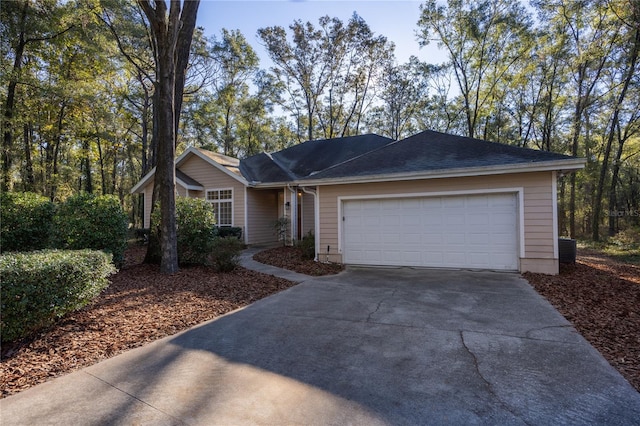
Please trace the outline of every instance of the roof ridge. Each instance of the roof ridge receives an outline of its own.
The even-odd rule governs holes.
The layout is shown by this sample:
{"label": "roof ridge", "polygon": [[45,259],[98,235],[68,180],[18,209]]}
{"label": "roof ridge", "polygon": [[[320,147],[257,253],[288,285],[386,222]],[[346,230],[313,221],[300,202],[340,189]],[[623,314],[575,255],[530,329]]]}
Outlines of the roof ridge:
{"label": "roof ridge", "polygon": [[228,160],[230,164],[224,164],[220,162],[218,164],[232,166],[236,166],[238,165],[234,163],[239,163],[240,161],[238,158],[229,156],[227,155],[216,152],[199,147],[194,147],[195,149],[200,151],[203,154],[209,156],[208,154],[212,154],[217,157],[221,157],[220,159],[224,160]]}
{"label": "roof ridge", "polygon": [[[356,156],[330,166],[322,170],[312,172],[307,176],[306,176],[301,179],[309,178],[318,173],[324,172],[358,159],[375,152],[388,147],[400,141],[401,140],[390,140],[392,141],[380,147],[371,150]],[[380,135],[375,135],[378,136]]]}
{"label": "roof ridge", "polygon": [[290,170],[286,167],[277,159],[270,153],[264,152],[264,154],[286,174],[291,180],[295,180],[299,178],[297,176]]}

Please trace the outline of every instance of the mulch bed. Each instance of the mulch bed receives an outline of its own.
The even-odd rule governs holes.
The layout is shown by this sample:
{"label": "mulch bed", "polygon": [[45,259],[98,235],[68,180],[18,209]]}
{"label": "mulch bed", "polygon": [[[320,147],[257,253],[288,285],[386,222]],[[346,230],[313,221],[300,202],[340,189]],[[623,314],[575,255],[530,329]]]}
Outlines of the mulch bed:
{"label": "mulch bed", "polygon": [[[111,279],[111,284],[94,303],[75,313],[66,316],[54,327],[28,339],[3,346],[1,351],[0,388],[2,398],[66,373],[95,363],[146,343],[173,334],[295,285],[285,280],[240,268],[231,273],[219,274],[206,267],[183,268],[175,275],[162,275],[156,266],[140,264],[144,254],[144,247],[135,247],[127,252],[127,265]],[[640,392],[640,266],[621,263],[592,252],[580,251],[576,265],[562,265],[558,276],[526,273],[525,278],[571,322],[576,329]],[[341,265],[302,261],[298,250],[288,247],[280,247],[255,254],[254,260],[310,275],[334,274],[344,269]]]}
{"label": "mulch bed", "polygon": [[307,275],[316,276],[336,274],[344,270],[344,266],[340,264],[316,262],[312,259],[302,259],[302,254],[301,250],[295,247],[283,246],[262,251],[254,255],[253,259],[259,262],[270,265],[290,270]]}
{"label": "mulch bed", "polygon": [[592,251],[580,250],[578,254],[578,260],[575,265],[561,265],[560,275],[552,276],[540,274],[524,273],[525,277],[541,295],[547,299],[608,361],[616,369],[640,392],[640,266],[622,263]]}
{"label": "mulch bed", "polygon": [[127,252],[127,263],[121,271],[111,277],[111,284],[92,304],[77,312],[65,316],[52,328],[25,340],[3,345],[1,351],[0,376],[0,389],[2,398],[71,371],[94,364],[100,361],[157,339],[179,332],[290,287],[295,284],[289,281],[241,268],[229,273],[220,274],[207,267],[187,267],[172,275],[160,274],[158,266],[141,264],[145,251],[145,247],[134,247]]}

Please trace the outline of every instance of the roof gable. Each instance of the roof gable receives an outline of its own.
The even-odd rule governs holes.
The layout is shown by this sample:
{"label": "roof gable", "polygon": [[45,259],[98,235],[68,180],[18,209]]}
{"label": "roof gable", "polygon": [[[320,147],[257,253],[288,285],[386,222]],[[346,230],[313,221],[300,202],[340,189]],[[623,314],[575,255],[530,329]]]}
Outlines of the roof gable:
{"label": "roof gable", "polygon": [[[178,168],[194,155],[200,158],[215,168],[245,185],[247,182],[241,172],[239,166],[240,162],[238,159],[199,148],[189,147],[175,160],[176,174],[176,182],[187,189],[202,190],[202,185],[180,170]],[[150,171],[131,189],[130,193],[140,193],[155,175],[156,168],[155,167]]]}

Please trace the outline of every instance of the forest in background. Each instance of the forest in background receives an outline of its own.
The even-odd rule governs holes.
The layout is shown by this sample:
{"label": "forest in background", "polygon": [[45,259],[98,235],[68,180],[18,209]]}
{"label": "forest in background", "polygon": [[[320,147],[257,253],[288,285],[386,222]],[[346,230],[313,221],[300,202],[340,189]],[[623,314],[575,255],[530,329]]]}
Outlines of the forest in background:
{"label": "forest in background", "polygon": [[[598,239],[640,224],[640,73],[638,67],[640,8],[639,0],[533,0],[528,6],[507,0],[439,1],[427,0],[414,20],[418,44],[438,43],[448,54],[447,63],[428,64],[413,56],[407,63],[397,63],[393,44],[381,34],[375,34],[357,13],[345,22],[327,15],[315,22],[293,21],[289,27],[265,27],[258,31],[258,41],[265,46],[273,65],[265,70],[245,35],[234,29],[223,29],[215,37],[206,38],[202,29],[197,29],[192,42],[177,141],[177,154],[192,145],[242,158],[265,151],[271,152],[306,140],[375,133],[397,139],[428,129],[587,158],[585,170],[559,178],[559,234]],[[0,3],[2,133],[1,178],[2,191],[32,191],[58,201],[80,192],[118,195],[134,226],[140,226],[140,200],[128,190],[154,166],[157,142],[154,120],[155,70],[149,26],[137,4],[127,0],[19,0]]]}

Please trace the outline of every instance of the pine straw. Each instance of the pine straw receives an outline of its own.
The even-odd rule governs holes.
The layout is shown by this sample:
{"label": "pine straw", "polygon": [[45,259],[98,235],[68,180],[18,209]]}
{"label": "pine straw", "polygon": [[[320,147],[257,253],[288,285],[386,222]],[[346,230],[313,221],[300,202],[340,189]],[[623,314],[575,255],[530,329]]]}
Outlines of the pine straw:
{"label": "pine straw", "polygon": [[[127,252],[127,266],[111,279],[111,284],[93,304],[80,311],[65,317],[53,328],[29,339],[2,346],[0,369],[0,390],[3,398],[50,379],[87,366],[162,337],[168,336],[292,286],[292,282],[240,268],[232,273],[218,274],[205,267],[183,268],[177,275],[161,275],[157,267],[139,264],[145,248],[136,248]],[[576,328],[636,389],[640,392],[640,266],[620,263],[593,252],[580,251],[577,265],[562,265],[560,275],[554,276],[526,273],[525,276],[538,292],[550,301]],[[327,265],[324,270],[317,269],[318,264],[301,261],[295,252],[287,248],[279,248],[254,256],[256,260],[308,274],[336,273],[343,269],[340,265]]]}
{"label": "pine straw", "polygon": [[578,254],[578,262],[574,265],[561,265],[561,273],[556,276],[526,273],[525,277],[541,295],[545,297],[636,389],[640,392],[640,266],[622,263],[592,251],[580,250]]}
{"label": "pine straw", "polygon": [[171,335],[285,289],[295,284],[282,279],[241,268],[230,273],[220,274],[207,267],[182,268],[178,273],[171,275],[160,274],[157,266],[140,264],[145,248],[137,247],[127,252],[127,266],[111,278],[111,284],[92,304],[77,312],[65,316],[52,328],[28,339],[4,345],[1,352],[0,375],[0,389],[2,398],[69,372],[91,365],[110,357],[160,338]]}
{"label": "pine straw", "polygon": [[312,276],[316,276],[336,274],[344,270],[343,264],[317,262],[311,259],[302,259],[302,252],[299,248],[287,246],[283,246],[262,251],[254,255],[253,259],[259,262],[270,265],[294,271],[300,273]]}

